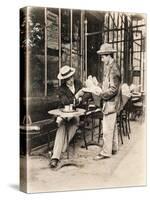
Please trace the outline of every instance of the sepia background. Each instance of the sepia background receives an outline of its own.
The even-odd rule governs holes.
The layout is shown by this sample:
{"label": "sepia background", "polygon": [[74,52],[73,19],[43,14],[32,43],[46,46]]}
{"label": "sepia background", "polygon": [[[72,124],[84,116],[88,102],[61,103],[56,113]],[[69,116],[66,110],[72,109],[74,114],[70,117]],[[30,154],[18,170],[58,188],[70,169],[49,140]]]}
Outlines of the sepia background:
{"label": "sepia background", "polygon": [[[146,169],[145,165],[146,161],[145,127],[146,87],[145,79],[146,73],[146,15],[141,13],[118,12],[108,11],[100,11],[69,9],[65,9],[42,7],[28,7],[21,10],[20,15],[21,28],[20,55],[21,90],[20,130],[21,170],[23,167],[24,160],[23,156],[26,155],[26,142],[28,147],[27,168],[27,192],[44,192],[74,190],[102,188],[111,187],[142,186],[146,184]],[[91,159],[100,150],[94,146],[88,149],[88,151],[79,148],[82,144],[81,134],[76,134],[76,142],[75,153],[69,156],[84,165],[78,169],[68,167],[61,169],[56,173],[49,169],[47,161],[49,159],[44,159],[40,154],[47,156],[47,152],[52,150],[57,129],[53,116],[49,116],[48,111],[59,108],[60,101],[58,95],[58,89],[61,82],[57,79],[57,75],[63,65],[69,65],[76,69],[75,78],[84,83],[89,75],[95,76],[101,85],[102,82],[103,64],[97,54],[100,45],[104,43],[110,43],[116,51],[114,57],[121,72],[121,82],[129,85],[133,84],[135,88],[132,88],[132,97],[121,116],[125,118],[120,127],[119,132],[123,129],[123,137],[123,142],[119,146],[119,152],[117,156],[113,156],[110,161],[94,163]],[[26,140],[25,133],[26,125],[37,126],[41,129],[37,133],[30,131],[30,135]],[[91,120],[94,120],[91,115],[88,120],[90,130],[90,124],[94,130],[94,141],[97,141],[99,129],[93,128]],[[90,141],[91,131],[86,130],[86,140]],[[128,130],[127,119],[128,114],[131,128],[131,131]],[[21,183],[25,175],[21,172]],[[26,114],[26,104],[29,108]],[[27,50],[27,54],[21,53]],[[95,125],[99,121],[95,119]],[[70,147],[69,152],[72,152]],[[132,172],[132,177],[129,176]]]}
{"label": "sepia background", "polygon": [[[121,83],[125,83],[129,85],[133,84],[136,88],[133,92],[140,92],[143,105],[146,94],[146,72],[146,15],[141,13],[114,12],[112,11],[99,11],[70,9],[48,8],[40,7],[28,7],[27,10],[28,15],[26,19],[24,10],[20,12],[21,29],[20,38],[21,36],[20,46],[20,65],[21,99],[20,124],[24,126],[24,119],[26,116],[26,100],[28,103],[28,116],[33,123],[42,121],[50,118],[48,111],[59,107],[58,87],[62,83],[56,78],[61,66],[68,65],[76,69],[75,78],[79,80],[84,84],[88,76],[91,75],[96,77],[100,84],[102,83],[103,65],[97,52],[101,44],[106,43],[112,44],[113,48],[117,50],[117,52],[113,54],[121,73]],[[48,131],[52,131],[49,135],[51,144],[55,137],[56,128],[52,118],[50,127],[46,131],[46,127],[39,136],[35,135],[35,141],[33,137],[32,149],[36,148],[47,143],[47,137]],[[26,20],[27,20],[28,33],[26,35]],[[22,53],[27,49],[27,55]]]}
{"label": "sepia background", "polygon": [[[4,38],[4,41],[2,41],[3,52],[6,51],[4,58],[2,58],[2,65],[4,66],[2,70],[2,76],[6,70],[7,80],[5,75],[1,79],[1,90],[6,98],[1,98],[2,111],[1,117],[1,121],[6,120],[2,125],[2,130],[4,134],[4,141],[7,141],[8,148],[6,148],[6,143],[2,143],[1,147],[4,153],[2,153],[1,172],[2,172],[1,187],[3,191],[1,195],[6,196],[17,199],[24,199],[25,197],[28,199],[33,198],[40,199],[41,195],[25,195],[18,192],[18,180],[17,178],[19,169],[18,164],[18,143],[15,141],[18,141],[18,137],[16,133],[18,133],[17,126],[18,128],[18,117],[16,113],[18,114],[18,102],[17,98],[18,94],[18,90],[16,89],[18,86],[17,74],[18,72],[17,66],[19,57],[18,56],[18,44],[15,40],[16,36],[18,36],[18,30],[14,29],[17,25],[18,9],[23,6],[28,5],[36,5],[34,1],[26,1],[24,5],[18,1],[16,6],[12,3],[5,1],[3,5],[7,7],[7,13],[2,5],[1,19],[3,19],[3,23],[5,31],[3,34]],[[149,185],[147,188],[137,188],[109,190],[92,191],[82,192],[75,192],[67,194],[65,193],[61,194],[61,195],[68,199],[73,197],[73,199],[79,198],[83,196],[88,199],[100,197],[115,197],[119,199],[121,198],[124,199],[130,197],[138,199],[144,198],[148,198]],[[73,3],[66,2],[68,3],[66,4],[59,2],[61,7],[66,6],[64,7],[70,6],[70,7],[78,5],[78,8],[91,8],[96,9],[98,8],[103,10],[110,9],[123,11],[129,11],[133,12],[136,10],[139,12],[148,12],[147,1],[141,1],[135,5],[135,3],[130,1],[123,1],[120,3],[114,5],[111,1],[107,1],[110,3],[99,2],[95,2],[95,5],[93,5],[93,1],[86,3],[86,6],[77,1]],[[56,200],[60,197],[60,194],[42,194],[42,195],[46,200],[50,197],[55,197]],[[6,106],[7,108],[9,104],[9,109],[7,109],[10,113],[9,120],[10,118],[8,127],[8,113],[6,112]],[[10,88],[10,82],[13,90],[11,98],[9,94]],[[53,5],[58,6],[55,1],[51,1]],[[44,1],[38,4],[43,7]],[[8,48],[11,53],[8,57]],[[10,104],[10,97],[12,102],[12,107]],[[52,6],[48,4],[50,2],[47,2],[47,6]],[[12,37],[10,37],[10,29],[11,31]],[[10,41],[8,43],[6,46],[6,41]],[[8,67],[6,69],[6,62]],[[13,52],[15,48],[16,52]],[[8,134],[10,135],[8,140]],[[5,82],[5,87],[3,86]],[[12,117],[12,113],[14,114]],[[149,172],[148,175],[149,178]]]}

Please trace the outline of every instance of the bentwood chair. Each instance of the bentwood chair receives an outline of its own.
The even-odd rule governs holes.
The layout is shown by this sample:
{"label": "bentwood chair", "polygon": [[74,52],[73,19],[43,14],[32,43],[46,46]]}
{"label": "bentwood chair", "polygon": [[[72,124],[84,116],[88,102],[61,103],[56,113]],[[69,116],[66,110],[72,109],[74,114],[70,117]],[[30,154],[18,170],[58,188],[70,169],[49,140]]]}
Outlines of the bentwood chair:
{"label": "bentwood chair", "polygon": [[142,95],[137,98],[132,97],[131,102],[132,100],[132,116],[131,114],[132,120],[137,120],[141,117],[142,120],[144,120],[145,110],[145,97],[144,92]]}
{"label": "bentwood chair", "polygon": [[130,139],[131,128],[130,124],[130,120],[131,104],[131,99],[128,99],[127,103],[124,106],[122,110],[118,113],[117,118],[118,133],[120,136],[121,142],[123,145],[123,136],[128,136],[128,139]]}

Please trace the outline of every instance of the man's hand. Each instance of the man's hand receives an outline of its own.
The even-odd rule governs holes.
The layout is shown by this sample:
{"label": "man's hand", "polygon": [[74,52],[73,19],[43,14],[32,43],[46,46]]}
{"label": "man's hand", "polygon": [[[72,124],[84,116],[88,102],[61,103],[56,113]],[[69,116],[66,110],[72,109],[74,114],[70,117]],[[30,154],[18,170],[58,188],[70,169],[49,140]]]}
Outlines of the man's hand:
{"label": "man's hand", "polygon": [[83,90],[81,89],[76,93],[75,98],[78,99],[80,98],[78,97],[82,97],[84,94]]}
{"label": "man's hand", "polygon": [[82,101],[82,97],[78,97],[80,98],[78,100],[80,104]]}
{"label": "man's hand", "polygon": [[56,122],[58,126],[59,128],[63,120],[61,117],[57,117]]}

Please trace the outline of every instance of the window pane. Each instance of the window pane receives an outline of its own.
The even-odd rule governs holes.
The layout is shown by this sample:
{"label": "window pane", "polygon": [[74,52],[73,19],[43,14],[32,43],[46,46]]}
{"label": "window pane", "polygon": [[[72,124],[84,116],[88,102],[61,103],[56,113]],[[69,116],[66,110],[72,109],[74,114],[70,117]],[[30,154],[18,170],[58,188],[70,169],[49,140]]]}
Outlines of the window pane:
{"label": "window pane", "polygon": [[29,38],[28,42],[29,50],[28,56],[29,54],[29,74],[28,72],[29,78],[28,76],[29,84],[29,96],[33,97],[38,96],[43,96],[44,94],[44,9],[42,8],[31,8],[29,15],[28,23],[29,33]]}
{"label": "window pane", "polygon": [[58,88],[58,84],[59,84],[57,77],[59,70],[59,32],[59,14],[58,9],[47,9],[47,94],[48,96],[51,95],[56,92],[56,88]]}

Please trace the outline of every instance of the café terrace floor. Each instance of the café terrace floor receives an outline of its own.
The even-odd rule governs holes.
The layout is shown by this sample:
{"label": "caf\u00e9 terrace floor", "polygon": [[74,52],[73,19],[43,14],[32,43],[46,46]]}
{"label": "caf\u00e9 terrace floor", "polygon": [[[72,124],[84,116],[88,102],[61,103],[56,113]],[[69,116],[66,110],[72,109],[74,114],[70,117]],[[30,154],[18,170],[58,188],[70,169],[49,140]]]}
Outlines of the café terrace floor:
{"label": "caf\u00e9 terrace floor", "polygon": [[[69,149],[70,153],[70,159],[74,161],[80,165],[76,166],[66,166],[57,170],[53,170],[49,168],[49,161],[47,157],[41,156],[32,156],[28,157],[28,184],[27,189],[29,193],[59,191],[66,191],[92,189],[107,188],[116,187],[139,186],[146,185],[146,124],[139,121],[131,121],[131,129],[130,140],[124,135],[124,144],[119,144],[119,150],[118,154],[112,156],[111,158],[97,161],[93,160],[93,159],[98,152],[100,147],[96,146],[89,146],[87,151],[85,148],[80,148],[84,141],[81,139],[77,139],[75,146],[75,152],[74,153],[71,144]],[[62,161],[66,158],[66,153],[64,153]],[[97,131],[95,130],[95,136]]]}

